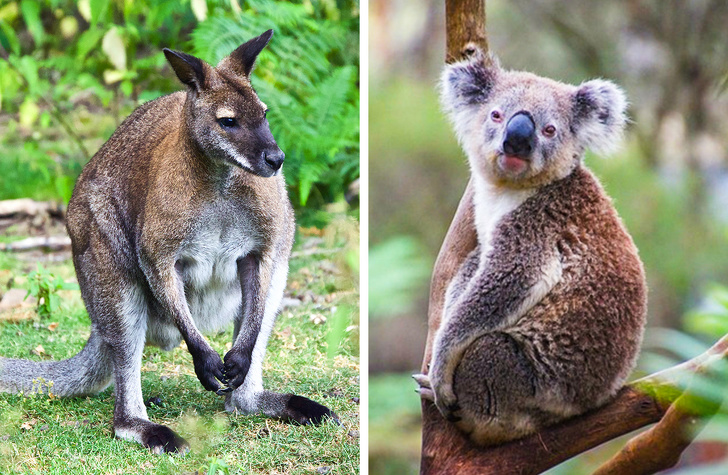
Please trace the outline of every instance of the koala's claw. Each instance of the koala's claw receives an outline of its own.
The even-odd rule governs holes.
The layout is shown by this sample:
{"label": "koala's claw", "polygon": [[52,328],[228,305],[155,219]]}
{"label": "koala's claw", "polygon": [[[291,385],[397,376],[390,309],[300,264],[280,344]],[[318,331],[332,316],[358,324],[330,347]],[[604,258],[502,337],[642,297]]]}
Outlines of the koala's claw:
{"label": "koala's claw", "polygon": [[435,394],[431,387],[431,383],[429,377],[425,374],[414,374],[412,376],[419,386],[415,391],[420,394],[421,398],[432,401],[436,400],[435,399]]}
{"label": "koala's claw", "polygon": [[417,383],[420,387],[424,388],[431,389],[431,383],[428,375],[424,374],[413,374],[412,377]]}

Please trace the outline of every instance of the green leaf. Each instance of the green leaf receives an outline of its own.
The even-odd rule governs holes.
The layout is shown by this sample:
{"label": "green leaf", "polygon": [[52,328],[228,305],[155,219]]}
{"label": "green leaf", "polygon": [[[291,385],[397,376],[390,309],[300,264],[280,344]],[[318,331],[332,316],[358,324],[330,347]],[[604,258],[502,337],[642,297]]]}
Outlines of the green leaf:
{"label": "green leaf", "polygon": [[37,119],[40,113],[40,109],[36,102],[30,98],[26,98],[26,99],[21,105],[19,109],[19,121],[22,126],[29,128],[33,126]]}
{"label": "green leaf", "polygon": [[20,55],[20,44],[17,35],[11,26],[4,21],[0,19],[0,43],[5,49],[10,51],[16,55]]}
{"label": "green leaf", "polygon": [[77,44],[76,58],[79,60],[85,59],[89,52],[93,50],[101,39],[104,33],[102,30],[92,27],[80,35]]}
{"label": "green leaf", "polygon": [[208,8],[206,0],[191,0],[191,7],[194,14],[198,21],[203,22],[207,17]]}
{"label": "green leaf", "polygon": [[40,16],[40,6],[39,2],[31,0],[23,0],[20,7],[23,18],[37,46],[41,45],[44,35],[44,31]]}
{"label": "green leaf", "polygon": [[339,306],[328,322],[329,326],[326,337],[327,345],[327,357],[330,361],[335,357],[338,352],[340,343],[344,340],[347,326],[351,320],[350,316],[352,309],[347,306]]}
{"label": "green leaf", "polygon": [[83,19],[90,23],[92,18],[90,0],[78,0],[77,6],[80,13]]}
{"label": "green leaf", "polygon": [[109,6],[110,0],[90,0],[90,18],[91,16],[90,24],[96,24],[103,21]]}
{"label": "green leaf", "polygon": [[118,31],[117,27],[111,27],[104,36],[102,42],[102,49],[115,69],[122,71],[126,70],[126,52],[124,43]]}

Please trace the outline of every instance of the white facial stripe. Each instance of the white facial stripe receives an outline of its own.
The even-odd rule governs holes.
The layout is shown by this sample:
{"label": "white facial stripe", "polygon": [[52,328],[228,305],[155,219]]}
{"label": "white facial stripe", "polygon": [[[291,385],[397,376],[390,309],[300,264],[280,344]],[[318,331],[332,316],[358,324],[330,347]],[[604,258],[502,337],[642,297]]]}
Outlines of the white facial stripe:
{"label": "white facial stripe", "polygon": [[235,149],[231,143],[220,137],[218,137],[216,141],[216,145],[222,150],[233,160],[238,163],[243,167],[248,169],[252,169],[252,166],[248,159],[245,156]]}
{"label": "white facial stripe", "polygon": [[261,105],[265,111],[266,110],[268,109],[268,108],[266,104],[261,101]]}
{"label": "white facial stripe", "polygon": [[232,118],[236,117],[235,112],[231,109],[227,107],[222,107],[216,110],[216,117],[217,119],[226,118]]}

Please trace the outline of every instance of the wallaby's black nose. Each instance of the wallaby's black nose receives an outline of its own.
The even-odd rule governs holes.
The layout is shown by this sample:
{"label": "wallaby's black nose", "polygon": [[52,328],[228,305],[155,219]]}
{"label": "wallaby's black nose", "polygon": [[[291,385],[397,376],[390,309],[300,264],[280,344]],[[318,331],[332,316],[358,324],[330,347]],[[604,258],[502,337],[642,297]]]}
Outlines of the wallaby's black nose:
{"label": "wallaby's black nose", "polygon": [[506,155],[515,156],[522,158],[529,157],[534,148],[535,140],[535,125],[529,113],[525,112],[519,112],[510,119],[506,126],[505,138],[503,144],[503,150]]}
{"label": "wallaby's black nose", "polygon": [[283,163],[285,158],[285,154],[279,149],[275,151],[264,151],[263,154],[265,162],[274,170],[272,171],[277,171],[281,167]]}

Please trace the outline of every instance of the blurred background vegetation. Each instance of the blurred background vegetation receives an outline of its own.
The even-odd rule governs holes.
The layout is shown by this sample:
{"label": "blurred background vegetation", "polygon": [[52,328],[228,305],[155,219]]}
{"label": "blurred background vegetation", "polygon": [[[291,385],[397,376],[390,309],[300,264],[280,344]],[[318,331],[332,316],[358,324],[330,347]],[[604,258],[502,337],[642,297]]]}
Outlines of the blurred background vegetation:
{"label": "blurred background vegetation", "polygon": [[[164,47],[194,54],[213,65],[242,43],[269,29],[276,30],[273,39],[260,56],[251,82],[270,109],[268,117],[274,137],[286,155],[285,175],[298,226],[287,297],[302,306],[294,314],[297,324],[310,329],[321,324],[310,349],[331,365],[343,360],[353,377],[341,384],[357,396],[350,401],[353,408],[358,404],[359,304],[359,0],[351,0],[47,0],[0,0],[0,200],[24,198],[67,204],[80,170],[126,117],[142,103],[184,88],[161,53]],[[73,281],[70,254],[39,253],[19,257],[0,251],[0,296],[4,298],[29,279],[23,275],[36,267],[35,259],[63,268],[66,278]],[[29,235],[64,234],[63,222],[45,212],[39,220],[0,219],[0,246]],[[338,452],[344,462],[321,473],[356,473],[358,467],[358,439],[358,408],[350,413],[357,429],[345,435],[347,450]],[[279,446],[269,463],[286,463],[285,473],[302,473],[311,462],[294,460]],[[55,278],[45,276],[50,312],[57,303]],[[285,358],[300,358],[306,353],[285,351]],[[39,328],[24,320],[17,324],[23,328]],[[321,447],[336,448],[329,438]],[[298,438],[297,443],[311,445],[311,440]],[[2,322],[7,332],[14,323]]]}
{"label": "blurred background vegetation", "polygon": [[265,0],[162,0],[151,2],[124,0],[25,0],[0,2],[0,170],[0,199],[27,197],[43,200],[69,201],[75,179],[86,162],[129,113],[141,103],[183,88],[160,51],[166,47],[195,54],[213,65],[240,44],[270,28],[275,30],[274,38],[258,59],[253,84],[270,108],[269,120],[275,137],[286,154],[286,177],[300,224],[323,226],[332,218],[326,211],[332,203],[337,211],[343,206],[358,217],[358,203],[350,208],[346,199],[357,192],[349,188],[359,177],[359,60],[359,2],[355,0],[304,0],[293,2]]}
{"label": "blurred background vegetation", "polygon": [[[572,0],[487,0],[487,29],[491,48],[507,69],[522,69],[575,84],[595,76],[612,79],[628,90],[631,122],[623,150],[609,159],[587,155],[586,162],[599,176],[638,245],[646,267],[649,287],[649,325],[638,373],[652,372],[698,354],[728,329],[728,98],[728,3],[715,0],[583,2]],[[370,8],[370,120],[370,344],[370,468],[373,473],[415,473],[419,464],[419,400],[409,375],[420,367],[426,333],[428,284],[431,267],[469,176],[465,160],[439,107],[434,89],[444,60],[444,5],[439,1],[412,2],[371,0]],[[682,464],[723,463],[714,473],[728,473],[725,464],[728,422],[719,414],[683,457]],[[554,469],[552,473],[589,473],[624,443],[622,438]],[[722,389],[709,394],[718,401],[726,391]]]}

